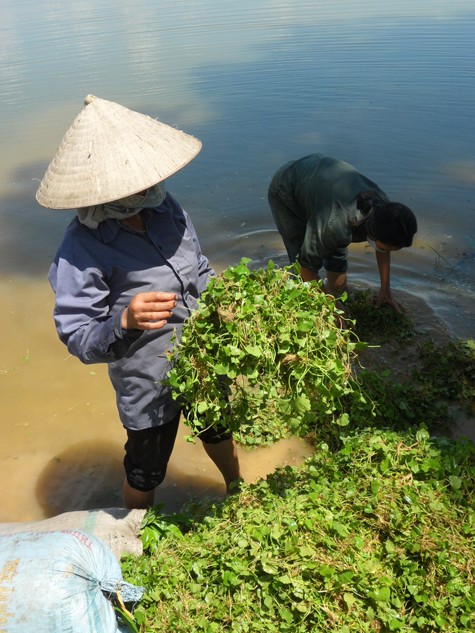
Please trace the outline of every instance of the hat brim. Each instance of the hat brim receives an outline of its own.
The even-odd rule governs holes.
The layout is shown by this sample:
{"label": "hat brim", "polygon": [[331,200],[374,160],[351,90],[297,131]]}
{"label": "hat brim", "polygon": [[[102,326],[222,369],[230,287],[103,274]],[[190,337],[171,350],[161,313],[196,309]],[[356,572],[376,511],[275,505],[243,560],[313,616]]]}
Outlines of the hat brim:
{"label": "hat brim", "polygon": [[142,191],[166,179],[187,165],[199,152],[202,146],[201,141],[194,137],[148,116],[128,109],[118,104],[91,95],[86,98],[84,106],[66,133],[37,190],[36,199],[40,205],[53,209],[71,209],[107,203]]}

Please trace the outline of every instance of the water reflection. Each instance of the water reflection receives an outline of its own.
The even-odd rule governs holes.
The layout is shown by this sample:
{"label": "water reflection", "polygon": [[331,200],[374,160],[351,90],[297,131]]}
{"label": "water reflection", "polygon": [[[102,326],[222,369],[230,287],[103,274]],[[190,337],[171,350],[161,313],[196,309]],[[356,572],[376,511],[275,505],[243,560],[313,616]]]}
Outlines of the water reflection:
{"label": "water reflection", "polygon": [[[52,252],[61,231],[48,231],[56,219],[62,228],[65,223],[56,214],[47,220],[32,198],[37,183],[87,92],[110,98],[184,128],[204,140],[202,155],[171,182],[172,190],[213,240],[213,251],[229,238],[239,236],[242,222],[246,222],[246,231],[272,228],[266,197],[268,181],[277,167],[285,161],[317,150],[346,159],[381,185],[389,195],[402,200],[419,212],[421,231],[431,238],[447,232],[455,235],[465,250],[465,236],[475,230],[472,201],[475,159],[467,131],[473,128],[471,113],[475,89],[471,77],[475,54],[472,32],[475,14],[470,3],[460,0],[449,4],[440,2],[362,3],[292,2],[243,2],[235,7],[214,1],[170,4],[165,12],[148,0],[139,1],[131,22],[126,2],[117,4],[80,2],[57,9],[55,4],[6,1],[2,31],[9,46],[4,46],[4,74],[0,87],[4,114],[0,123],[3,151],[0,160],[0,194],[4,194],[0,213],[18,227],[11,237],[24,244],[32,241],[22,223],[32,224],[34,236],[41,234]],[[1,259],[5,267],[12,261],[6,237]],[[31,272],[37,269],[33,251],[28,259]],[[15,66],[15,79],[8,69]],[[10,268],[15,272],[18,257]]]}

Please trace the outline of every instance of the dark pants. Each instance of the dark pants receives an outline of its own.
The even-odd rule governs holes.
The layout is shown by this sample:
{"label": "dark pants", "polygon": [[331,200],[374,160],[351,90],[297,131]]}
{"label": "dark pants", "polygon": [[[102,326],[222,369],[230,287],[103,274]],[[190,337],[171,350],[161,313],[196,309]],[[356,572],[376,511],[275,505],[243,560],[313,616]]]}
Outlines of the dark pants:
{"label": "dark pants", "polygon": [[[304,211],[294,207],[295,201],[279,187],[280,169],[271,181],[268,194],[268,200],[276,226],[281,236],[291,264],[297,261],[306,236],[307,224]],[[315,260],[313,269],[316,273],[323,266],[326,271],[338,273],[346,272],[348,268],[346,247],[340,247],[319,260]]]}
{"label": "dark pants", "polygon": [[[145,492],[152,490],[164,480],[166,474],[168,463],[172,453],[178,429],[181,414],[178,414],[171,422],[164,425],[141,430],[132,430],[126,429],[128,438],[125,447],[126,454],[124,460],[124,466],[128,483],[134,489]],[[225,427],[216,429],[209,428],[197,435],[204,443],[217,444],[229,439],[233,436]]]}

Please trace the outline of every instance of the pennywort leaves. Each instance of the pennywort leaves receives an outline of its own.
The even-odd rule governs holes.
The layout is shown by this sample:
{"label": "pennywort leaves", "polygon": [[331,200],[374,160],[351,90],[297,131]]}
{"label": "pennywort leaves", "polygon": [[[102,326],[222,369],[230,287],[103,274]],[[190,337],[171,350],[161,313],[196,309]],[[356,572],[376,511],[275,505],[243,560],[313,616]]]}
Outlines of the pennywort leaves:
{"label": "pennywort leaves", "polygon": [[174,367],[167,379],[175,397],[180,399],[189,411],[188,422],[194,433],[223,421],[243,444],[262,444],[289,435],[306,435],[316,427],[327,428],[330,435],[335,422],[342,427],[348,424],[346,409],[349,400],[360,400],[362,396],[357,382],[353,380],[351,365],[358,343],[348,329],[341,328],[342,312],[331,297],[325,294],[317,283],[303,283],[293,267],[277,268],[271,261],[266,269],[250,270],[249,260],[243,259],[239,265],[229,268],[210,282],[200,301],[200,309],[186,322],[174,359]]}

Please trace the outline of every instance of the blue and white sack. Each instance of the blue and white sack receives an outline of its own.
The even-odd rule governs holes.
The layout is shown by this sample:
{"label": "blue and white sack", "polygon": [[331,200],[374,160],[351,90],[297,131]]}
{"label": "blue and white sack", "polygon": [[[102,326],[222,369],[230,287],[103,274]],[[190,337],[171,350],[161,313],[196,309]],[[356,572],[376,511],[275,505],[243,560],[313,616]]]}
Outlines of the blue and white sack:
{"label": "blue and white sack", "polygon": [[116,614],[109,599],[119,593],[123,602],[137,602],[142,596],[144,589],[124,582],[119,564],[109,548],[99,539],[83,531],[55,531],[51,532],[35,532],[0,535],[0,633],[119,633]]}

